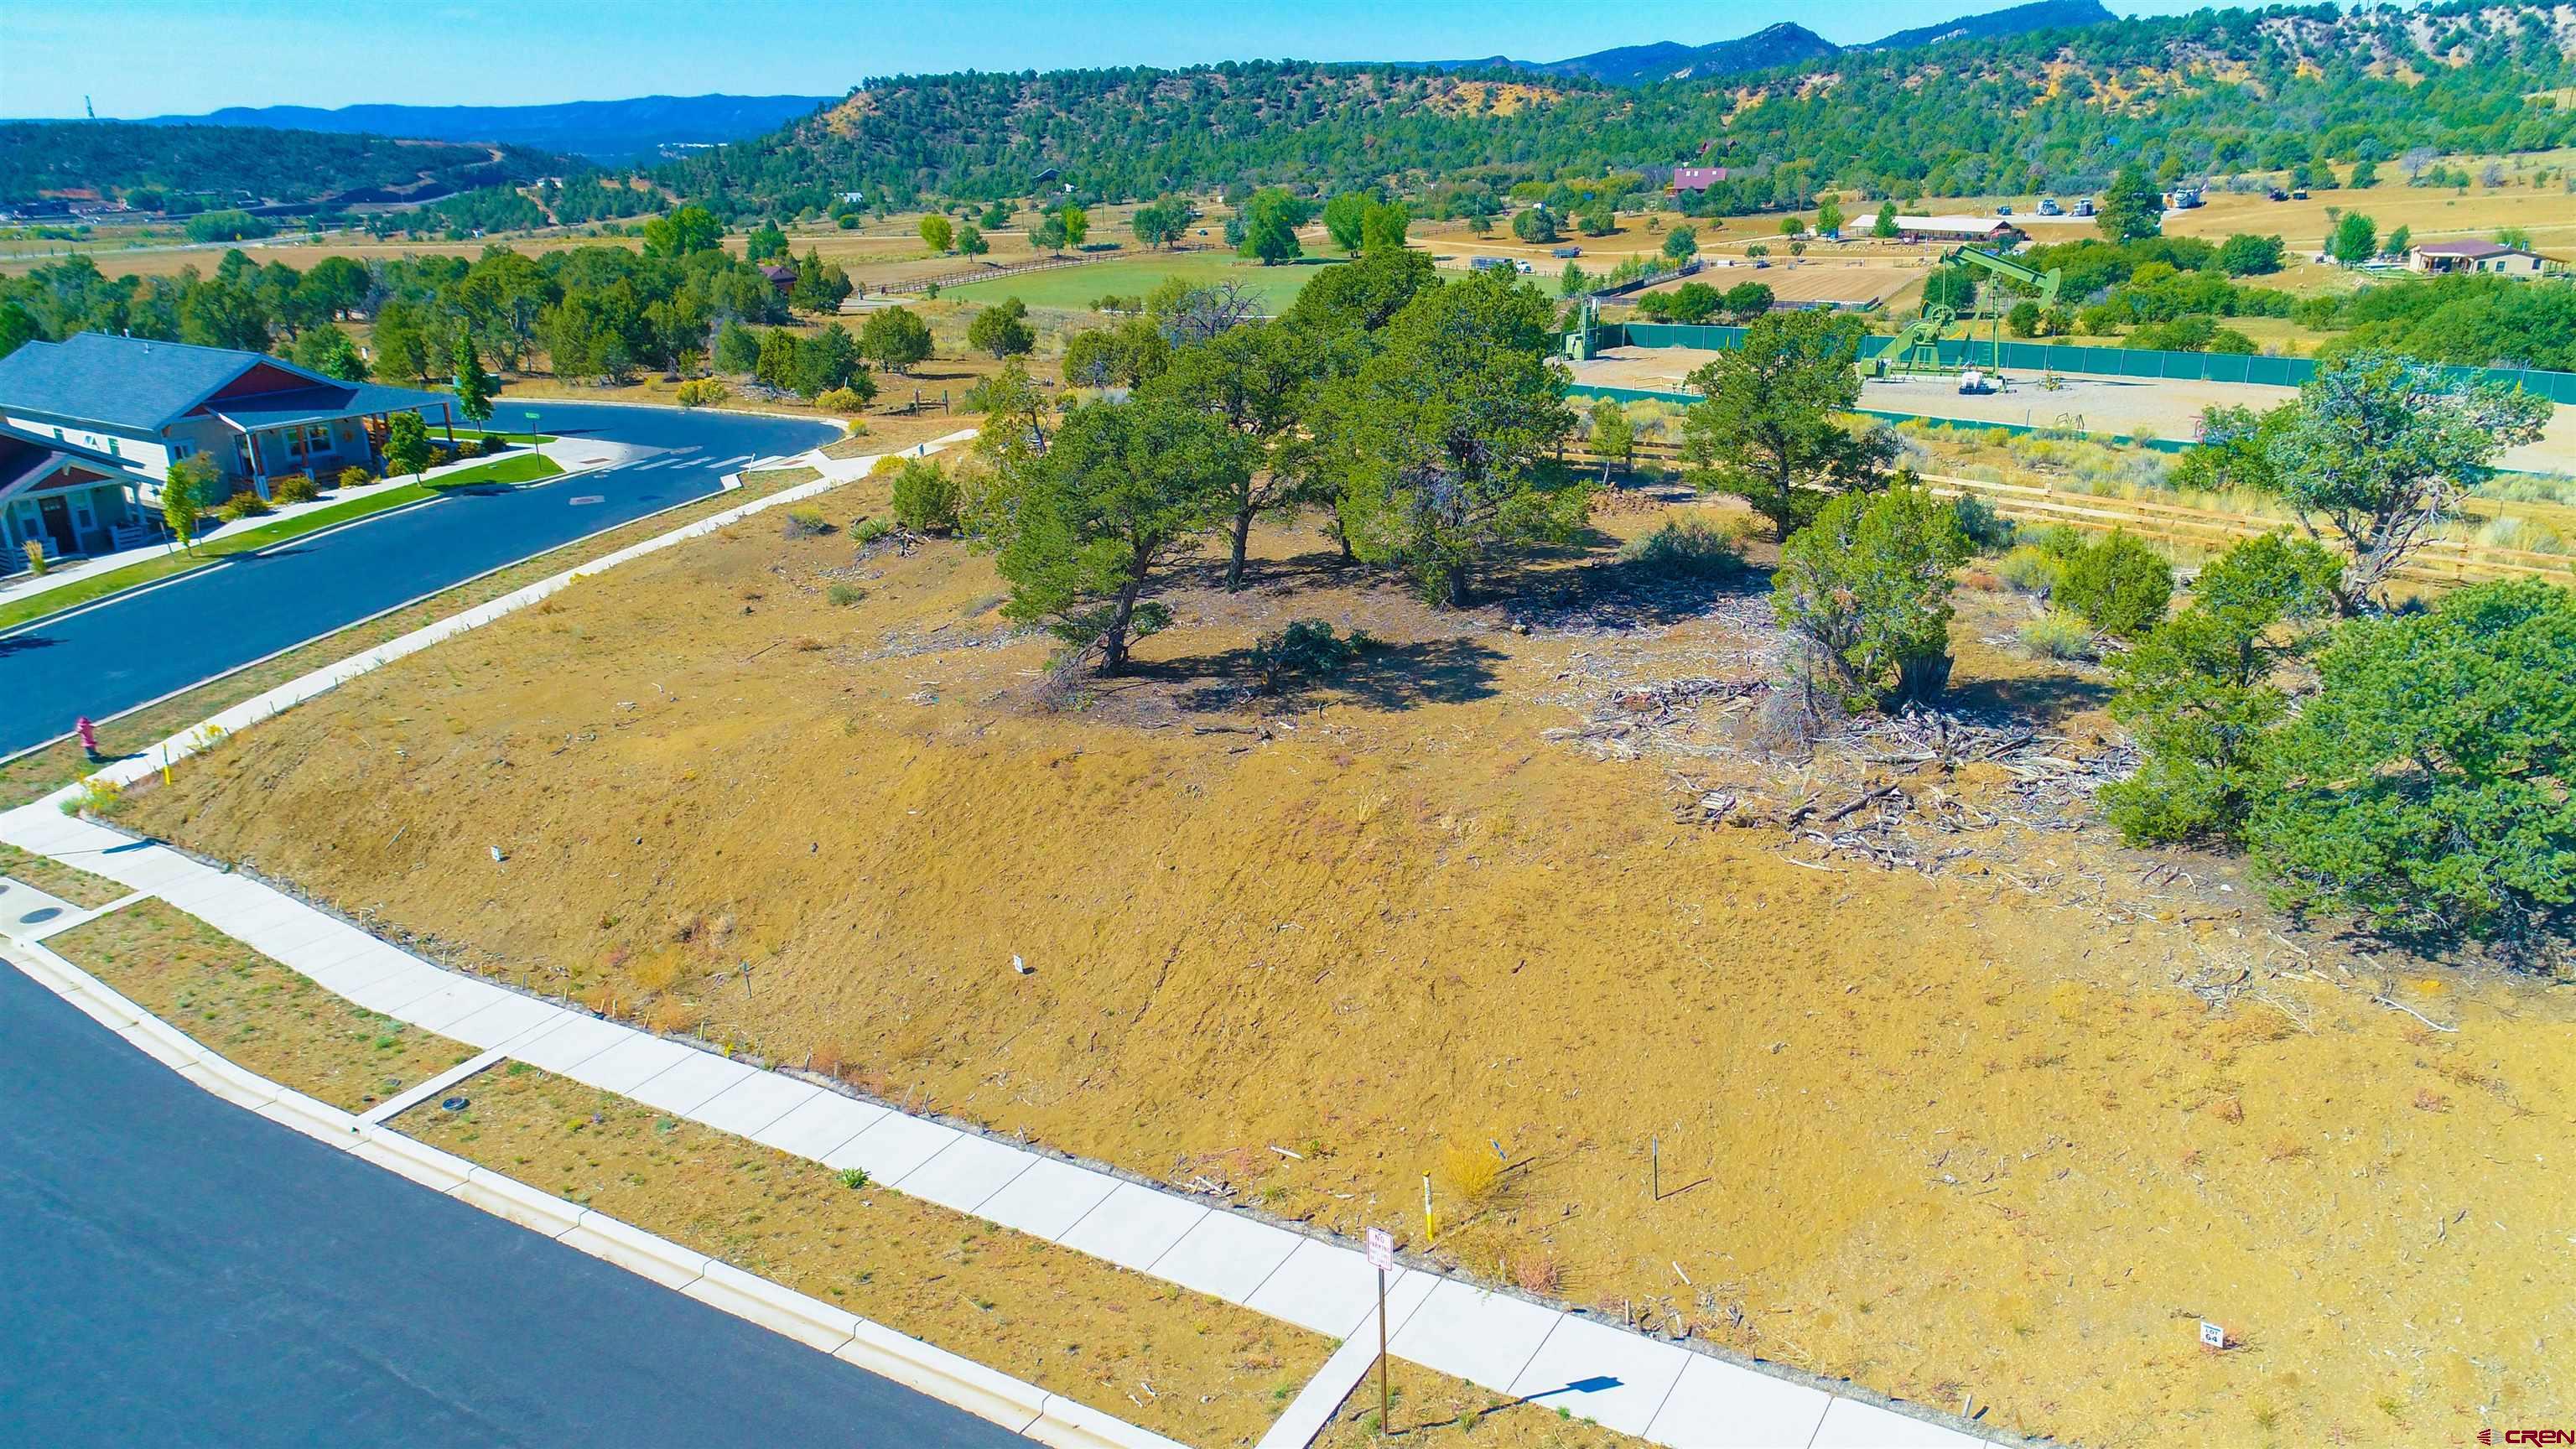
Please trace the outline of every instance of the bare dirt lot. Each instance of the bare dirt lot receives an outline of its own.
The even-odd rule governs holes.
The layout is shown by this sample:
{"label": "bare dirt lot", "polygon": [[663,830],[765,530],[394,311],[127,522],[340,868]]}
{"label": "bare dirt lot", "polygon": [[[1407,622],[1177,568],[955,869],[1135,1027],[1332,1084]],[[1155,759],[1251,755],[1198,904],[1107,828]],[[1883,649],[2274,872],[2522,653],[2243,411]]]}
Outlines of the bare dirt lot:
{"label": "bare dirt lot", "polygon": [[[1957,701],[2036,736],[2014,759],[1956,763],[1897,781],[1932,832],[1897,871],[1774,829],[1701,824],[1713,793],[1843,796],[1876,765],[1761,762],[1730,744],[1779,650],[1754,576],[1731,586],[1650,587],[1607,560],[1654,516],[1631,497],[1601,516],[1604,535],[1446,616],[1340,568],[1310,530],[1259,533],[1257,588],[1228,596],[1196,577],[1130,677],[1101,684],[1066,714],[1031,702],[1049,642],[1005,624],[990,560],[945,541],[910,554],[751,526],[587,580],[540,608],[371,674],[234,740],[126,806],[134,824],[300,884],[464,966],[537,978],[609,1010],[835,1069],[863,1086],[1182,1184],[1197,1181],[1348,1233],[1377,1222],[1420,1244],[1420,1182],[1432,1174],[1444,1223],[1435,1251],[1469,1270],[1945,1408],[1972,1392],[1993,1425],[2102,1445],[2454,1442],[2484,1424],[2553,1422],[2575,1409],[2576,1267],[2562,1161],[2576,1115],[2576,994],[2383,953],[2277,919],[2228,862],[2130,853],[2045,797],[2105,750],[2101,680],[2001,647],[2019,603],[1971,590],[1955,632]],[[1239,651],[1298,615],[1363,626],[1383,641],[1345,682],[1285,702],[1247,695]],[[835,523],[884,509],[864,483],[824,500]],[[2203,1350],[2198,1320],[2222,1322],[2234,1347]],[[1660,1143],[1662,1197],[1649,1197],[1649,1139]]]}

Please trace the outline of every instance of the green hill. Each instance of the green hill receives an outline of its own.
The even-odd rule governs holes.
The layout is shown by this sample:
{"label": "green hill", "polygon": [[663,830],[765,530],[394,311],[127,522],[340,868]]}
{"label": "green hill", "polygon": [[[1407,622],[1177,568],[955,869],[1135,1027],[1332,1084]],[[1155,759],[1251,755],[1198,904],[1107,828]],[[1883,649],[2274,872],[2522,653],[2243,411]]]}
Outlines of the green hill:
{"label": "green hill", "polygon": [[2537,94],[2576,83],[2576,36],[2540,5],[2449,4],[2408,11],[2311,8],[2219,11],[2001,36],[1968,35],[1901,50],[1856,50],[1748,75],[1628,86],[1503,68],[1438,74],[1411,67],[1251,62],[1173,71],[1138,68],[873,80],[838,104],[769,137],[723,147],[661,169],[665,183],[731,213],[823,207],[848,188],[902,198],[993,199],[1069,182],[1076,194],[1117,200],[1242,183],[1329,189],[1380,183],[1410,192],[1704,161],[1750,172],[1711,198],[1724,211],[1803,203],[1824,183],[1898,195],[2090,190],[2131,157],[2193,176],[2327,159],[2395,158],[2420,145],[2446,152],[2528,152],[2576,142],[2576,114]]}

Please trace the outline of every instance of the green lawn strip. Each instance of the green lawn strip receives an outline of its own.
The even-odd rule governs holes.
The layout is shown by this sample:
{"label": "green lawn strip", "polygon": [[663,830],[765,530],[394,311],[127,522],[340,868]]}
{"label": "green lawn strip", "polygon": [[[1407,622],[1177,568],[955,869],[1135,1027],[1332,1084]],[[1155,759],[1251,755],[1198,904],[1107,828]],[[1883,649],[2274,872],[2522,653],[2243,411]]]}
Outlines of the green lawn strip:
{"label": "green lawn strip", "polygon": [[[790,468],[745,474],[742,488],[718,493],[559,547],[476,580],[443,591],[375,619],[345,627],[265,661],[124,716],[102,727],[102,748],[110,753],[144,749],[225,709],[308,672],[629,545],[817,478],[811,468]],[[0,766],[0,810],[30,802],[91,772],[76,741],[68,739]]]}
{"label": "green lawn strip", "polygon": [[552,477],[563,471],[549,459],[534,453],[507,457],[434,480],[405,484],[262,525],[98,575],[0,608],[0,629],[10,628],[126,590],[193,570],[221,558],[252,551],[387,510],[431,498],[461,486],[522,483]]}
{"label": "green lawn strip", "polygon": [[1272,267],[1230,256],[1201,253],[1181,253],[1068,266],[942,288],[941,297],[987,304],[1015,296],[1031,307],[1083,310],[1105,295],[1140,297],[1169,277],[1181,277],[1197,285],[1234,281],[1259,297],[1267,311],[1282,312],[1308,281],[1321,274],[1327,264],[1313,260]]}
{"label": "green lawn strip", "polygon": [[0,843],[0,874],[83,909],[104,906],[129,894],[125,887],[106,878]]}
{"label": "green lawn strip", "polygon": [[470,1045],[429,1033],[358,1006],[169,904],[149,899],[54,937],[49,947],[206,1047],[242,1068],[351,1112],[361,1112],[477,1054]]}

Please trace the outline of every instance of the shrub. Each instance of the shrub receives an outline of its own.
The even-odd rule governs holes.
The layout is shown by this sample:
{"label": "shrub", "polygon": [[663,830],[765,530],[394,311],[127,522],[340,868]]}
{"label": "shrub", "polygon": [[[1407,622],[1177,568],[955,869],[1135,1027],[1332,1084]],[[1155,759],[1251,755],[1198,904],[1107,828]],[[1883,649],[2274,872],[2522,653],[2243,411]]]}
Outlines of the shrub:
{"label": "shrub", "polygon": [[905,527],[928,533],[952,533],[959,524],[959,490],[938,463],[922,458],[906,459],[893,479],[890,502],[895,519]]}
{"label": "shrub", "polygon": [[682,382],[677,390],[676,401],[684,408],[714,405],[724,401],[731,395],[727,384],[711,377]]}
{"label": "shrub", "polygon": [[2576,592],[2535,579],[2461,587],[2423,614],[2354,619],[2339,626],[2317,664],[2317,694],[2266,742],[2261,783],[2252,792],[2247,834],[2256,865],[2291,907],[2355,913],[2385,932],[2437,941],[2480,938],[2576,965],[2568,943],[2576,931],[2576,802],[2576,670]]}
{"label": "shrub", "polygon": [[842,387],[828,390],[815,399],[815,405],[823,411],[848,415],[862,411],[868,400],[853,388]]}
{"label": "shrub", "polygon": [[215,511],[219,517],[228,522],[269,515],[274,511],[270,504],[253,491],[245,489],[225,500]]}
{"label": "shrub", "polygon": [[827,589],[827,600],[835,606],[844,607],[852,606],[862,601],[866,596],[865,591],[854,585],[844,582],[836,582]]}
{"label": "shrub", "polygon": [[2016,534],[2015,526],[2000,515],[1990,503],[1975,494],[1965,494],[1955,500],[1953,505],[1960,529],[1979,554],[2001,553],[2013,544]]}
{"label": "shrub", "polygon": [[1436,1172],[1443,1185],[1460,1199],[1470,1204],[1480,1203],[1491,1197],[1500,1183],[1504,1161],[1482,1144],[1450,1143],[1442,1149]]}
{"label": "shrub", "polygon": [[50,572],[51,564],[45,550],[44,544],[39,540],[29,539],[24,546],[29,572],[36,577],[44,577]]}
{"label": "shrub", "polygon": [[1970,552],[1951,509],[1918,487],[1898,486],[1876,496],[1846,492],[1827,503],[1809,526],[1787,540],[1773,578],[1773,613],[1799,644],[1798,662],[1813,692],[1829,695],[1846,707],[1930,699],[1945,690],[1953,660],[1949,650],[1951,573]]}
{"label": "shrub", "polygon": [[2097,656],[2094,631],[2082,621],[2065,613],[2052,610],[2025,624],[2018,633],[2019,643],[2034,656],[2064,661],[2091,660]]}
{"label": "shrub", "polygon": [[501,434],[485,434],[480,440],[476,450],[478,456],[491,457],[499,455],[507,450],[510,445]]}
{"label": "shrub", "polygon": [[1284,629],[1259,637],[1249,655],[1249,665],[1264,693],[1279,693],[1297,682],[1335,677],[1344,671],[1371,641],[1362,630],[1338,637],[1328,621],[1307,617],[1290,622]]}
{"label": "shrub", "polygon": [[364,486],[377,481],[376,475],[361,466],[344,467],[337,476],[335,486],[343,489]]}
{"label": "shrub", "polygon": [[2039,546],[2025,543],[2009,550],[1996,565],[1996,572],[2008,586],[2021,592],[2043,597],[2050,595],[2060,584],[2063,567],[2062,561]]}
{"label": "shrub", "polygon": [[2133,639],[2163,620],[2173,592],[2172,568],[2164,558],[2124,532],[2117,530],[2082,549],[2064,565],[2063,579],[2052,597],[2103,631],[2123,639]]}
{"label": "shrub", "polygon": [[783,527],[783,537],[790,540],[821,536],[831,531],[831,526],[818,511],[807,509],[791,509],[786,514]]}
{"label": "shrub", "polygon": [[273,479],[271,485],[271,498],[274,503],[282,505],[308,503],[316,500],[320,495],[320,487],[309,473],[299,472]]}
{"label": "shrub", "polygon": [[854,1167],[842,1170],[839,1174],[839,1181],[844,1188],[852,1190],[865,1189],[871,1185],[872,1179],[865,1169]]}
{"label": "shrub", "polygon": [[1666,579],[1700,579],[1724,577],[1739,571],[1743,562],[1738,539],[1725,530],[1700,519],[1666,520],[1651,532],[1625,544],[1617,555],[1620,564],[1645,575]]}
{"label": "shrub", "polygon": [[863,545],[875,542],[893,531],[894,524],[887,519],[878,517],[867,517],[856,521],[851,527],[851,535],[856,542]]}

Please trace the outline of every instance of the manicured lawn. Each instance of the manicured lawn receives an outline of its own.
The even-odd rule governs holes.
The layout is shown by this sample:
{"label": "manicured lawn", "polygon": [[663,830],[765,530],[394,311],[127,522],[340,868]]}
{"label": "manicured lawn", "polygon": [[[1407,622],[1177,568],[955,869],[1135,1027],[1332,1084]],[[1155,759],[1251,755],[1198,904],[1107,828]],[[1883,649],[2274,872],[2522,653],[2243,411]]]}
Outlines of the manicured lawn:
{"label": "manicured lawn", "polygon": [[1225,254],[1193,252],[1154,256],[1142,256],[1042,271],[944,289],[943,297],[988,304],[1016,295],[1029,307],[1083,310],[1102,295],[1141,296],[1169,277],[1180,276],[1200,285],[1230,279],[1253,291],[1273,314],[1284,310],[1304,285],[1330,263],[1314,259],[1272,267]]}
{"label": "manicured lawn", "polygon": [[194,551],[178,551],[98,575],[0,607],[0,630],[184,572],[230,555],[252,551],[396,507],[438,496],[443,491],[465,486],[532,482],[560,474],[561,467],[538,453],[512,455],[425,483],[406,484],[202,543]]}

